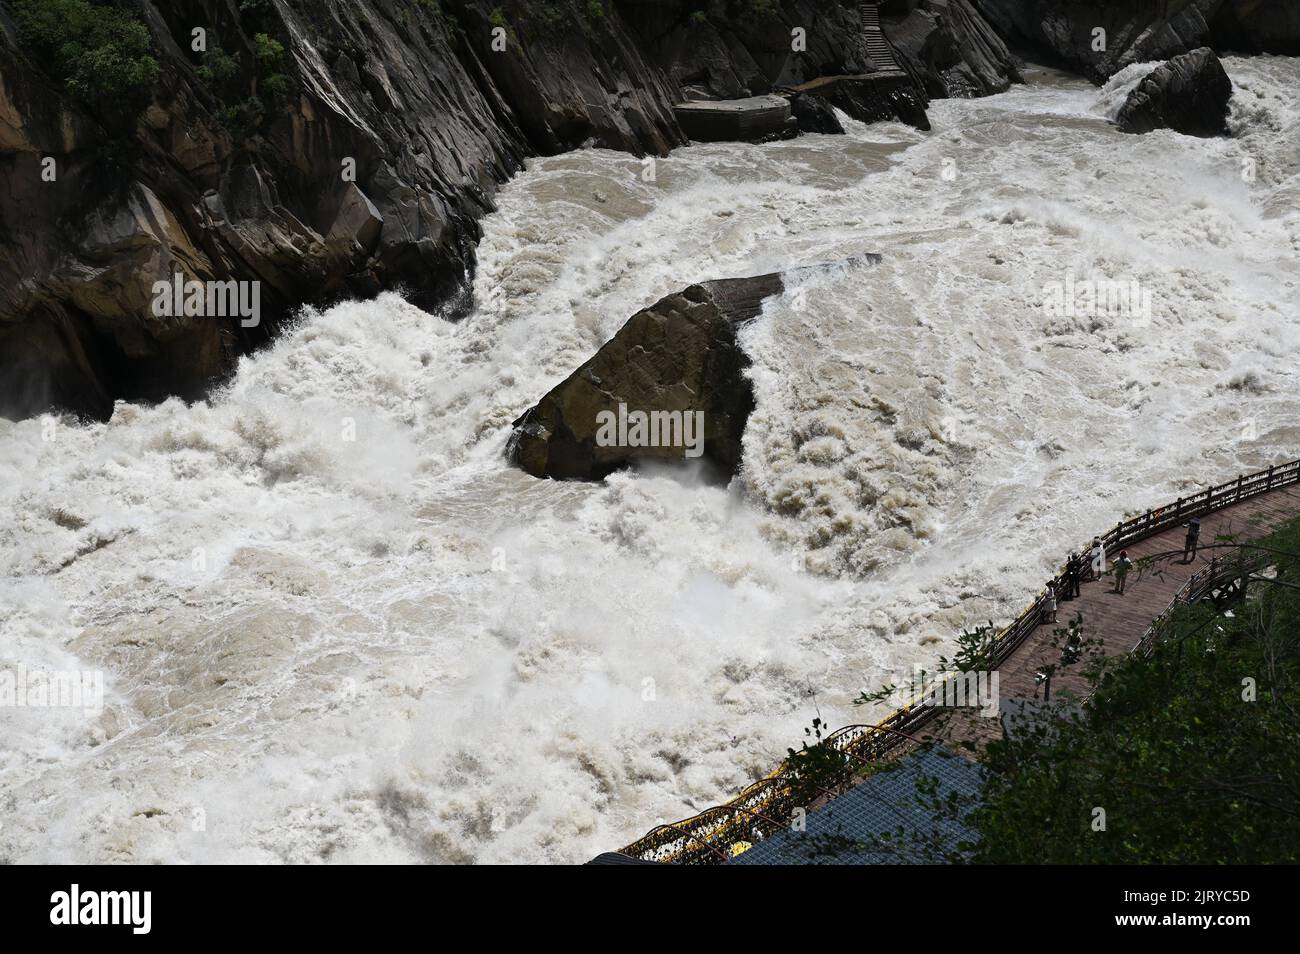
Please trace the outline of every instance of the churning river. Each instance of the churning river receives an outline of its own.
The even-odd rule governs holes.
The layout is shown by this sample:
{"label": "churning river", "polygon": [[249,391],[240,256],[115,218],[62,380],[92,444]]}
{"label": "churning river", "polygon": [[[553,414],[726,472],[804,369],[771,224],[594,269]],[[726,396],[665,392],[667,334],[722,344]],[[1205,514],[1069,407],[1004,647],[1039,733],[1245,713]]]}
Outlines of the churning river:
{"label": "churning river", "polygon": [[[852,698],[936,658],[963,626],[1015,616],[1071,546],[1134,511],[1300,452],[1300,60],[1227,58],[1235,89],[1231,139],[1123,135],[1105,121],[1145,68],[1131,68],[1102,90],[1040,70],[1004,96],[933,103],[931,133],[887,123],[777,144],[690,146],[653,165],[606,150],[536,160],[502,191],[481,243],[471,316],[454,324],[391,295],[306,314],[204,404],[120,405],[107,425],[44,418],[0,425],[0,670],[103,672],[103,711],[18,705],[0,709],[0,859],[34,862],[577,862],[723,799],[772,768],[817,713],[833,725],[868,719]],[[883,264],[807,272],[744,331],[757,394],[741,473],[727,488],[690,471],[626,471],[595,485],[532,480],[502,459],[511,421],[589,356],[638,309],[690,283],[844,259],[879,251]],[[1045,290],[1068,280],[1131,282],[1150,296],[1150,311],[1050,312]]]}

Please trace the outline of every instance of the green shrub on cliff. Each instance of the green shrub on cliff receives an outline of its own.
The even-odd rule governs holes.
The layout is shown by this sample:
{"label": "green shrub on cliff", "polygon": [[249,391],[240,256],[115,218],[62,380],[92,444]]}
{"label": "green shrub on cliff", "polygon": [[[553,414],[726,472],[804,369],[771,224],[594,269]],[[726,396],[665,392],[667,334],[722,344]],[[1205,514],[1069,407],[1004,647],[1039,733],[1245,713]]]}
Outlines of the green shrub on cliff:
{"label": "green shrub on cliff", "polygon": [[138,105],[146,98],[160,71],[151,36],[135,9],[123,0],[8,0],[21,44],[60,80],[71,95],[83,101],[94,103],[111,101],[119,105]]}
{"label": "green shrub on cliff", "polygon": [[443,9],[440,0],[413,0],[412,6],[404,7],[401,14],[403,24],[409,29],[413,27],[414,19],[412,11],[416,8],[422,10],[437,24],[446,29],[457,29],[458,23],[455,16]]}
{"label": "green shrub on cliff", "polygon": [[215,95],[222,99],[225,90],[238,80],[239,66],[237,59],[224,51],[221,47],[216,46],[204,53],[196,73],[201,82]]}
{"label": "green shrub on cliff", "polygon": [[259,33],[254,36],[255,50],[259,71],[263,74],[259,85],[272,99],[281,99],[287,95],[289,88],[289,79],[280,69],[283,64],[285,49],[281,43],[265,33]]}
{"label": "green shrub on cliff", "polygon": [[544,32],[552,32],[577,26],[590,36],[594,28],[606,18],[608,11],[608,0],[515,0],[515,2],[494,8],[490,15],[491,23],[510,29],[510,19],[517,18],[521,27]]}
{"label": "green shrub on cliff", "polygon": [[267,105],[287,98],[291,88],[289,77],[283,71],[286,50],[283,44],[266,33],[258,33],[253,36],[254,74],[255,86],[250,86],[248,73],[241,72],[239,59],[216,46],[204,53],[196,71],[198,78],[218,102],[217,118],[238,145],[256,135],[262,128],[268,116]]}

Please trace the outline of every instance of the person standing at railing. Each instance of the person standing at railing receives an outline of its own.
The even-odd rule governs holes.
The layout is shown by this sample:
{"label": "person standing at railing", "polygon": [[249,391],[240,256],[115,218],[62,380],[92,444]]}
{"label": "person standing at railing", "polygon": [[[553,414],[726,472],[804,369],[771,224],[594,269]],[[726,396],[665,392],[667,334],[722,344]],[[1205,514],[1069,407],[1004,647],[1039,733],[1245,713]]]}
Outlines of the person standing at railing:
{"label": "person standing at railing", "polygon": [[1065,587],[1064,598],[1071,600],[1080,596],[1080,582],[1082,574],[1082,559],[1077,553],[1071,552],[1068,558],[1064,577]]}
{"label": "person standing at railing", "polygon": [[1193,516],[1185,526],[1187,529],[1183,558],[1183,563],[1189,563],[1195,558],[1198,546],[1198,542],[1200,529],[1200,519]]}
{"label": "person standing at railing", "polygon": [[1122,550],[1114,564],[1115,584],[1115,592],[1121,595],[1124,593],[1127,574],[1133,565],[1133,561],[1128,556],[1126,550]]}
{"label": "person standing at railing", "polygon": [[1094,537],[1089,555],[1091,562],[1091,580],[1099,580],[1106,570],[1106,562],[1104,545],[1099,537]]}
{"label": "person standing at railing", "polygon": [[1043,624],[1056,623],[1058,611],[1057,596],[1055,581],[1049,580],[1046,587],[1045,595],[1042,607],[1042,616],[1041,621]]}

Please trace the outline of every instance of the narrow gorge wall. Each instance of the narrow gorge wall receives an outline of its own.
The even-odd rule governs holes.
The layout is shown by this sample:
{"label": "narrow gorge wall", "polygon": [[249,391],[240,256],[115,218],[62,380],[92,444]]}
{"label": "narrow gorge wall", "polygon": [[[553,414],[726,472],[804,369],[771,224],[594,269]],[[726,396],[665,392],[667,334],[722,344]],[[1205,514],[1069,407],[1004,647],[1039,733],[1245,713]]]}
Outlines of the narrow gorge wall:
{"label": "narrow gorge wall", "polygon": [[[590,145],[660,156],[685,141],[670,107],[690,90],[715,97],[757,92],[811,77],[868,71],[853,3],[761,0],[604,0],[0,0],[0,395],[0,414],[17,418],[58,406],[103,420],[118,398],[198,397],[299,306],[401,286],[422,307],[454,302],[467,285],[482,216],[491,210],[494,190],[529,157]],[[897,4],[889,23],[917,87],[934,96],[993,92],[1015,77],[1009,54],[965,0]],[[197,314],[160,314],[152,287],[178,273],[195,282],[258,282],[257,321]],[[790,50],[793,24],[808,30],[807,51]]]}
{"label": "narrow gorge wall", "polygon": [[1169,58],[1208,45],[1218,52],[1300,54],[1300,4],[1290,0],[1095,0],[976,0],[982,13],[1001,34],[1032,53],[1044,56],[1100,84],[1128,64]]}

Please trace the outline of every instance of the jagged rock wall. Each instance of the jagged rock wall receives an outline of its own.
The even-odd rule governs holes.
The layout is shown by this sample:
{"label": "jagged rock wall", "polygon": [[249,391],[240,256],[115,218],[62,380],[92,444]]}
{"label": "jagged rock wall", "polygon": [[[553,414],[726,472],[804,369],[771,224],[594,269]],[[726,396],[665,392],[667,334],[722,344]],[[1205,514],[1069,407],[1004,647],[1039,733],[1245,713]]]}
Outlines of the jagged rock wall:
{"label": "jagged rock wall", "polygon": [[[855,3],[777,0],[769,17],[749,16],[753,1],[542,0],[128,0],[152,39],[159,70],[138,110],[70,93],[28,36],[20,44],[19,7],[39,0],[0,0],[0,373],[0,414],[17,418],[55,406],[106,419],[116,398],[198,397],[298,305],[403,286],[424,307],[454,300],[472,268],[481,217],[492,208],[494,190],[528,157],[589,145],[661,155],[685,140],[670,109],[692,82],[719,96],[866,69]],[[253,326],[234,318],[153,314],[151,289],[178,272],[191,279],[260,282],[260,320]],[[938,71],[929,86],[951,92],[950,54],[914,66]],[[968,70],[979,92],[998,85],[982,55]],[[881,107],[915,115],[925,95],[918,89]],[[807,28],[808,51],[790,50],[791,23]],[[206,51],[194,50],[193,29],[206,30]]]}
{"label": "jagged rock wall", "polygon": [[886,6],[882,24],[885,33],[932,98],[947,98],[981,96],[1005,91],[1011,84],[1022,82],[1015,59],[1001,38],[968,0],[911,0]]}
{"label": "jagged rock wall", "polygon": [[[792,87],[822,76],[864,73],[873,69],[863,43],[856,5],[832,0],[788,0],[772,4],[769,11],[759,16],[744,8],[754,6],[752,0],[729,3],[722,0],[618,0],[623,15],[643,39],[649,56],[691,98],[736,98],[766,94],[780,87]],[[803,29],[806,49],[792,49],[793,30]]]}
{"label": "jagged rock wall", "polygon": [[[129,124],[113,126],[53,82],[30,51],[19,52],[16,24],[0,4],[0,162],[6,187],[0,195],[0,230],[7,252],[0,260],[0,413],[19,417],[55,404],[106,418],[116,397],[197,396],[296,305],[402,285],[423,305],[446,301],[461,286],[472,264],[480,217],[492,207],[492,193],[530,154],[559,152],[588,142],[639,153],[663,153],[683,140],[669,109],[672,92],[613,15],[576,28],[530,24],[523,4],[506,3],[505,50],[493,50],[493,3],[416,0],[266,0],[245,9],[235,0],[146,0],[139,7],[157,48],[161,76],[149,104]],[[260,281],[261,321],[255,328],[213,317],[157,317],[151,313],[151,286],[179,270],[192,279]],[[199,71],[210,60],[190,48],[195,27],[206,28],[209,55],[215,46],[237,63],[237,75],[215,92]],[[259,32],[282,44],[287,91],[272,98],[256,59]],[[259,95],[266,116],[251,132],[229,113]],[[41,180],[44,159],[55,160],[56,181]],[[355,181],[346,180],[342,166],[355,163]]]}
{"label": "jagged rock wall", "polygon": [[[1117,0],[1085,2],[1078,0],[975,0],[986,19],[1004,36],[1099,83],[1131,63],[1166,59],[1207,45],[1219,52],[1267,53],[1300,54],[1300,4],[1287,0]],[[1104,30],[1104,48],[1098,49],[1098,30]]]}
{"label": "jagged rock wall", "polygon": [[[702,98],[734,98],[767,93],[779,88],[797,86],[820,77],[869,73],[877,69],[866,51],[857,0],[781,0],[764,15],[743,16],[744,0],[618,0],[619,10],[646,43],[648,54],[687,95]],[[1020,80],[1012,54],[968,0],[893,0],[881,6],[883,32],[907,62],[901,64],[931,97],[981,95],[1001,91]],[[803,29],[807,49],[792,50],[792,30]]]}

